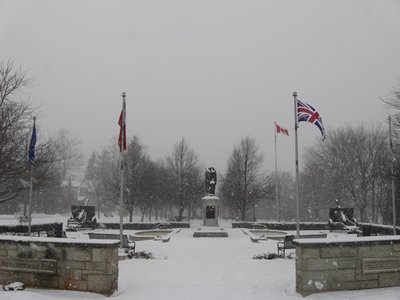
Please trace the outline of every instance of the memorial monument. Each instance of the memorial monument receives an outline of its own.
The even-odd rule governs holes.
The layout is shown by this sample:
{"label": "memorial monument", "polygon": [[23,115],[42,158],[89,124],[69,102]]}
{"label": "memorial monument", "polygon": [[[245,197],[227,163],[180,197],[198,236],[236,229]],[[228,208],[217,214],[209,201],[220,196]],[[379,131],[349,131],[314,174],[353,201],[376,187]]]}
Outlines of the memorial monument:
{"label": "memorial monument", "polygon": [[218,204],[219,198],[215,194],[217,179],[217,175],[216,171],[214,167],[210,167],[205,169],[205,178],[206,196],[202,198],[203,204],[202,212],[203,216],[203,226],[218,226]]}

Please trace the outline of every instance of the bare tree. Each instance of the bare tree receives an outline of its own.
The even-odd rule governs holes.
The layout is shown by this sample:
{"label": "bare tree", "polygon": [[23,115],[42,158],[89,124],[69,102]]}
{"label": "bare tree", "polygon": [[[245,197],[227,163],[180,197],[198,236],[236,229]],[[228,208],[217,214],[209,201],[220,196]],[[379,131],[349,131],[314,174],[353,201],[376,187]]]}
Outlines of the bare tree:
{"label": "bare tree", "polygon": [[389,96],[380,100],[384,103],[385,103],[392,116],[393,125],[395,130],[394,131],[396,134],[397,140],[399,139],[400,129],[400,79],[399,81],[399,86],[391,91]]}
{"label": "bare tree", "polygon": [[147,159],[147,156],[144,150],[144,146],[141,144],[140,139],[135,135],[129,142],[125,156],[125,171],[124,173],[125,177],[124,179],[126,188],[124,192],[126,192],[126,196],[124,196],[126,209],[128,210],[130,223],[132,221],[134,208],[139,200],[139,197],[143,196],[140,190],[140,182],[142,179],[144,167],[143,165]]}
{"label": "bare tree", "polygon": [[152,211],[156,202],[157,198],[157,186],[154,185],[157,181],[157,167],[155,163],[148,158],[146,156],[140,164],[138,172],[139,174],[137,182],[136,197],[136,204],[141,212],[141,220],[143,223],[145,214],[148,213],[149,217],[149,221],[151,221]]}
{"label": "bare tree", "polygon": [[[32,133],[33,115],[36,110],[29,101],[25,97],[24,90],[31,83],[31,79],[21,69],[15,68],[13,63],[10,59],[8,62],[0,64],[0,203],[5,203],[11,200],[17,200],[12,202],[19,202],[27,199],[27,194],[29,177],[28,168],[28,151],[29,143]],[[40,134],[40,127],[37,123],[36,129],[37,133],[36,154],[36,158],[33,165],[34,174],[33,199],[33,208],[48,212],[55,211],[60,208],[60,201],[59,192],[60,180],[55,168],[56,154],[49,141]]]}
{"label": "bare tree", "polygon": [[27,146],[29,141],[32,121],[32,116],[34,109],[28,101],[20,99],[23,89],[29,85],[31,79],[27,77],[26,73],[14,67],[13,63],[10,59],[8,62],[0,64],[0,202],[4,202],[14,198],[24,189],[20,182],[23,178],[27,168]]}
{"label": "bare tree", "polygon": [[116,151],[115,147],[108,149],[103,149],[99,155],[96,155],[96,158],[93,169],[94,169],[93,174],[90,179],[93,190],[98,203],[98,210],[102,210],[105,212],[111,212],[115,209],[115,205],[119,203],[118,201],[119,197],[120,187],[120,167],[118,155]]}
{"label": "bare tree", "polygon": [[[388,171],[388,151],[387,134],[380,126],[367,128],[362,125],[355,128],[349,126],[331,131],[326,140],[323,144],[313,147],[306,156],[306,166],[305,171],[310,181],[319,182],[312,190],[316,197],[313,205],[316,205],[315,201],[325,201],[317,198],[326,197],[332,204],[334,199],[338,199],[348,204],[354,204],[359,210],[361,222],[367,220],[367,207],[372,206],[376,211],[377,201],[377,190],[379,190],[378,184],[383,185],[382,179]],[[312,171],[318,173],[318,177],[311,175]],[[320,179],[325,179],[325,185]]]}
{"label": "bare tree", "polygon": [[278,181],[277,179],[278,185],[279,205],[280,213],[282,220],[294,220],[296,215],[296,210],[294,198],[295,192],[295,182],[293,177],[290,172],[286,172],[278,171]]}
{"label": "bare tree", "polygon": [[246,215],[250,208],[254,208],[257,203],[265,194],[267,190],[266,177],[261,174],[260,170],[263,160],[263,156],[258,147],[254,139],[250,137],[246,137],[241,140],[239,145],[234,147],[234,149],[228,160],[227,172],[226,172],[221,188],[223,196],[226,200],[225,202],[235,211],[240,214],[240,217],[243,222],[246,218]]}
{"label": "bare tree", "polygon": [[101,211],[109,213],[114,205],[112,204],[115,197],[113,197],[115,193],[117,193],[116,183],[113,182],[112,169],[113,171],[113,163],[110,151],[103,149],[101,153],[93,152],[90,158],[89,158],[85,172],[85,178],[89,184],[89,191],[95,200],[97,204],[98,218],[101,218]]}
{"label": "bare tree", "polygon": [[183,137],[181,141],[174,146],[172,153],[167,159],[167,164],[174,182],[173,183],[174,188],[172,198],[173,203],[178,210],[179,218],[181,218],[185,209],[190,209],[195,199],[194,195],[198,188],[198,184],[196,180],[200,180],[200,177],[196,174],[200,174],[200,167],[198,157]]}
{"label": "bare tree", "polygon": [[162,216],[162,211],[168,208],[171,203],[171,197],[173,193],[174,189],[173,181],[170,173],[163,160],[159,160],[154,162],[154,166],[155,176],[154,180],[152,184],[152,188],[154,192],[151,201],[155,216],[155,220],[158,220],[159,216],[163,217]]}
{"label": "bare tree", "polygon": [[22,71],[20,67],[17,71],[12,60],[9,60],[5,63],[1,63],[0,66],[0,107],[7,103],[11,102],[15,102],[14,97],[19,93],[20,93],[22,88],[29,86],[32,80],[27,76],[26,72]]}
{"label": "bare tree", "polygon": [[332,195],[330,192],[327,175],[326,166],[319,156],[315,155],[314,151],[310,150],[305,156],[305,165],[300,177],[300,190],[302,202],[301,208],[302,220],[317,221],[326,221],[327,217],[326,213],[333,201],[331,201]]}
{"label": "bare tree", "polygon": [[[162,162],[154,162],[146,155],[145,148],[140,141],[138,137],[134,136],[130,141],[123,159],[124,171],[124,207],[128,213],[130,222],[132,222],[135,209],[140,209],[142,222],[147,212],[151,220],[153,210],[157,211],[164,205],[170,194],[171,187],[169,174]],[[114,206],[119,204],[120,190],[120,154],[115,147],[110,147],[110,149],[102,151],[100,155],[93,154],[88,163],[88,167],[86,173],[92,184],[96,197],[106,211],[110,211]]]}
{"label": "bare tree", "polygon": [[[395,158],[395,166],[394,174],[388,174],[388,180],[391,181],[393,176],[395,177],[396,187],[396,192],[395,190],[397,224],[400,224],[400,190],[399,186],[400,178],[400,80],[399,78],[398,86],[391,91],[389,95],[385,98],[380,99],[387,105],[388,110],[392,117],[393,131],[392,130],[393,138],[393,151]],[[391,223],[393,213],[392,212],[392,205],[385,201],[380,201],[383,199],[378,199],[378,206],[381,210],[383,216],[384,222]],[[391,192],[391,187],[388,186],[386,190],[382,189],[378,195],[386,194]]]}
{"label": "bare tree", "polygon": [[81,141],[78,139],[73,137],[70,130],[64,128],[56,132],[50,139],[50,144],[53,150],[53,152],[56,156],[55,163],[59,172],[59,176],[61,180],[65,180],[69,172],[73,170],[79,169],[82,164],[83,160],[83,155],[80,149]]}

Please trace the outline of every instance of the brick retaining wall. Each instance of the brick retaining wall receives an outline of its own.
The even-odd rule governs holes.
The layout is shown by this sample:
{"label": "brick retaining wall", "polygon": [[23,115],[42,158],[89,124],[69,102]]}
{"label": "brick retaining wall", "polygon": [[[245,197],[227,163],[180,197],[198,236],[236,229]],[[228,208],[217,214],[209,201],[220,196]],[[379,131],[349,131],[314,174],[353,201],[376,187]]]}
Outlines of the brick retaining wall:
{"label": "brick retaining wall", "polygon": [[28,287],[62,289],[100,293],[106,295],[111,295],[118,287],[118,255],[119,241],[71,241],[71,239],[59,238],[10,237],[2,236],[0,239],[0,284],[5,284],[17,281],[21,281]]}
{"label": "brick retaining wall", "polygon": [[352,290],[400,286],[400,237],[383,236],[381,237],[361,237],[353,239],[333,240],[329,241],[322,239],[303,240],[299,239],[293,242],[296,246],[296,291],[304,296],[315,293],[330,291],[347,290]]}

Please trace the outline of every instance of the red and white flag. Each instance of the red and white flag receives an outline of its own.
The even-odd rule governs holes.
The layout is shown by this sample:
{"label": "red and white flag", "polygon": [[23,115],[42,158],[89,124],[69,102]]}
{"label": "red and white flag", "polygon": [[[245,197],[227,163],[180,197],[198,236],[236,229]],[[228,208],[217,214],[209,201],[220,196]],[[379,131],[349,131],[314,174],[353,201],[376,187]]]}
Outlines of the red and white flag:
{"label": "red and white flag", "polygon": [[276,123],[275,122],[276,133],[279,133],[284,134],[288,136],[289,136],[289,134],[288,130],[280,126]]}
{"label": "red and white flag", "polygon": [[127,149],[126,144],[126,110],[125,99],[123,99],[123,103],[122,110],[119,117],[118,124],[120,127],[119,137],[118,140],[118,145],[121,153],[122,152]]}

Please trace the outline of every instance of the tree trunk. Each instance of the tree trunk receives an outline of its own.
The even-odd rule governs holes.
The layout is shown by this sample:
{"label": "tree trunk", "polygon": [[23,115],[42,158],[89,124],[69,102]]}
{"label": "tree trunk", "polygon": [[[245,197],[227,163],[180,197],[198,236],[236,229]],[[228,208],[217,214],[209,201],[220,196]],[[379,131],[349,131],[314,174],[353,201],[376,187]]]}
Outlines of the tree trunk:
{"label": "tree trunk", "polygon": [[246,210],[240,210],[241,217],[241,221],[243,221],[243,222],[247,220],[245,220],[246,216]]}
{"label": "tree trunk", "polygon": [[129,210],[129,222],[132,223],[133,219],[133,210]]}
{"label": "tree trunk", "polygon": [[315,211],[315,221],[318,222],[319,220],[319,213],[320,211],[319,206],[316,206]]}
{"label": "tree trunk", "polygon": [[185,209],[181,206],[179,209],[179,218],[182,219],[183,214],[184,210]]}
{"label": "tree trunk", "polygon": [[371,207],[372,211],[372,222],[377,223],[377,216],[376,201],[376,197],[375,188],[373,188],[372,191]]}
{"label": "tree trunk", "polygon": [[360,220],[361,222],[365,222],[366,220],[366,206],[361,207],[359,208],[360,210]]}
{"label": "tree trunk", "polygon": [[192,219],[191,218],[191,214],[192,210],[191,211],[191,206],[189,203],[188,212],[188,220]]}

